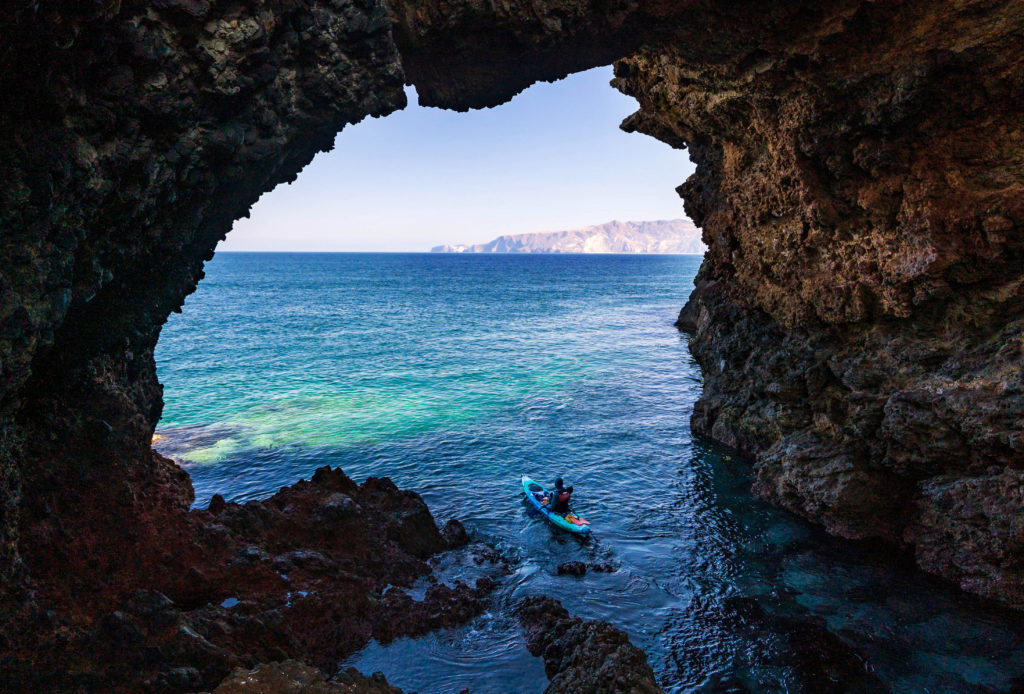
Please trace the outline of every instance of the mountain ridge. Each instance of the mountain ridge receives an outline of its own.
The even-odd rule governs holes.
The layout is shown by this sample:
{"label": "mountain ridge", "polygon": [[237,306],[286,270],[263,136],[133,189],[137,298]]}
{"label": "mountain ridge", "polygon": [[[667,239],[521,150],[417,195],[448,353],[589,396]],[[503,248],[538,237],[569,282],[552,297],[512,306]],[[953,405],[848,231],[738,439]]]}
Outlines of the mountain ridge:
{"label": "mountain ridge", "polygon": [[501,235],[486,244],[446,244],[433,247],[431,253],[621,253],[644,254],[703,254],[706,248],[701,240],[701,230],[687,219],[636,221],[615,220],[602,224],[576,229]]}

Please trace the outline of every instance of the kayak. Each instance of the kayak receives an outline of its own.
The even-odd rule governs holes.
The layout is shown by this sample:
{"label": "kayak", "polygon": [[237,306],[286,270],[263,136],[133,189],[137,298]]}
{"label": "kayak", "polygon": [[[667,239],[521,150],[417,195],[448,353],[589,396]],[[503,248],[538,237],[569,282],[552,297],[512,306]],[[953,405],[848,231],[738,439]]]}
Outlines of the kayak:
{"label": "kayak", "polygon": [[572,514],[568,514],[568,518],[574,518],[579,522],[575,523],[559,514],[550,512],[541,501],[540,497],[549,495],[541,484],[524,475],[522,479],[523,490],[528,500],[550,523],[563,530],[581,535],[589,535],[591,531],[588,522],[581,519]]}

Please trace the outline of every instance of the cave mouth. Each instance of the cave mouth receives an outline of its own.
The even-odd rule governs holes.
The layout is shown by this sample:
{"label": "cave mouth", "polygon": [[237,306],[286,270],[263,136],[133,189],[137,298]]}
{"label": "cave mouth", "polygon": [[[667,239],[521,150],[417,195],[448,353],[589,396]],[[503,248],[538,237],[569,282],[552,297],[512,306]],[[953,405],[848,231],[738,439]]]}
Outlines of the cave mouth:
{"label": "cave mouth", "polygon": [[[78,659],[62,657],[66,623],[101,625],[118,640],[81,640],[102,644],[136,636],[116,612],[140,585],[167,593],[187,605],[204,605],[231,576],[235,559],[271,505],[229,506],[246,521],[229,543],[212,511],[188,512],[195,496],[186,473],[150,448],[163,401],[153,356],[162,325],[195,288],[217,244],[263,192],[292,179],[348,125],[404,107],[404,84],[415,83],[424,103],[462,109],[495,105],[530,84],[628,56],[616,63],[617,85],[642,103],[626,127],[690,150],[700,167],[681,189],[690,214],[706,231],[711,245],[688,316],[697,332],[689,345],[704,371],[704,393],[693,406],[692,429],[756,456],[757,494],[844,537],[882,538],[912,549],[918,566],[964,589],[1016,609],[1024,605],[1020,519],[1024,513],[1021,424],[1022,244],[1022,21],[1019,3],[972,3],[964,12],[941,3],[802,2],[758,3],[446,3],[361,0],[265,5],[173,0],[151,4],[31,5],[0,22],[7,35],[2,49],[3,124],[0,256],[4,282],[0,322],[0,642],[28,630],[41,635],[27,661],[30,672],[53,673]],[[992,657],[968,618],[950,626],[957,649],[977,647],[970,660]],[[955,597],[938,601],[922,632],[964,613]],[[276,590],[279,576],[264,559],[248,577]],[[918,663],[952,662],[963,654],[937,648]],[[351,482],[325,472],[320,482],[351,491]],[[204,562],[203,550],[228,552],[223,564]],[[981,686],[1012,689],[1012,677]],[[808,591],[837,581],[803,581]]]}
{"label": "cave mouth", "polygon": [[[675,186],[693,171],[686,154],[646,137],[621,131],[617,125],[635,110],[635,102],[609,86],[611,67],[602,67],[533,86],[502,106],[462,113],[418,106],[415,89],[406,88],[410,106],[379,119],[367,119],[340,132],[332,151],[318,155],[293,183],[265,194],[219,246],[213,264],[242,262],[235,253],[360,252],[415,252],[457,243],[486,243],[501,235],[583,228],[616,220],[643,222],[684,217]],[[334,352],[321,332],[343,330],[337,323],[326,329],[302,322],[302,316],[324,312],[328,323],[336,313],[314,291],[301,294],[311,303],[304,307],[291,292],[304,291],[288,273],[301,267],[300,258],[266,255],[264,263],[249,260],[252,273],[266,273],[269,279],[242,292],[233,273],[231,281],[212,271],[163,329],[155,354],[164,392],[164,410],[153,441],[156,450],[183,464],[197,483],[195,505],[204,507],[215,492],[234,499],[239,495],[212,485],[211,471],[221,464],[238,476],[248,452],[259,457],[258,475],[274,460],[283,465],[289,448],[348,446],[442,423],[460,410],[458,389],[439,383],[447,395],[429,408],[409,406],[413,415],[406,422],[382,393],[350,389],[333,374],[308,379],[298,362],[275,357],[267,338],[278,320],[288,322],[295,334],[278,343],[285,352],[305,340],[311,361],[330,351],[339,360],[360,358],[359,350]],[[661,227],[613,228],[597,241],[640,246],[667,235],[671,241],[685,232],[688,252],[701,247],[698,230],[686,223]],[[245,487],[241,499],[271,494],[286,478],[275,476],[275,485]],[[337,301],[360,302],[340,281],[320,291],[337,291]],[[326,260],[322,272],[354,270],[341,261],[332,267]],[[424,293],[432,292],[430,276],[420,276]],[[266,311],[258,302],[279,306],[282,314]],[[389,287],[370,283],[365,291],[390,291]],[[332,423],[328,428],[311,424],[319,416]],[[332,398],[332,388],[348,393],[346,398]],[[490,310],[515,310],[515,306],[494,306]],[[401,354],[391,354],[399,369]]]}

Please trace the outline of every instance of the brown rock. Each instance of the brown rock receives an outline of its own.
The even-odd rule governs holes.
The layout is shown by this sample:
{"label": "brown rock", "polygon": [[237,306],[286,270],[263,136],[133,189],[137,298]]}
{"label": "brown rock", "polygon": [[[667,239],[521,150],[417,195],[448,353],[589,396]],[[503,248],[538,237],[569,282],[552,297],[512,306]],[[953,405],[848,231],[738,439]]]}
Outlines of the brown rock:
{"label": "brown rock", "polygon": [[[710,19],[715,51],[689,41],[651,47],[617,63],[615,86],[640,100],[640,108],[622,126],[688,149],[698,171],[679,189],[690,217],[702,227],[709,250],[678,326],[694,335],[689,344],[704,373],[704,391],[692,414],[692,428],[755,459],[758,494],[845,536],[915,543],[921,566],[978,593],[1024,608],[1017,586],[1024,584],[1024,566],[987,551],[1008,541],[1021,504],[1014,486],[992,481],[986,470],[997,467],[1011,477],[1024,467],[1018,434],[1024,421],[1024,371],[1020,355],[1024,325],[1024,149],[1021,145],[1024,58],[1014,47],[1024,22],[1019,3],[972,3],[965,13],[938,2],[907,5],[827,2],[793,15],[794,5],[776,3],[760,26],[741,20],[724,27],[729,9]],[[975,506],[974,520],[941,520],[953,505],[955,517]]]}
{"label": "brown rock", "polygon": [[402,694],[401,690],[388,685],[385,678],[378,673],[369,678],[350,668],[339,676],[337,681],[328,681],[320,670],[294,660],[284,662],[265,664],[251,670],[237,669],[214,690],[211,694]]}
{"label": "brown rock", "polygon": [[605,622],[584,621],[570,616],[558,601],[543,596],[524,599],[518,608],[520,620],[526,632],[527,646],[531,654],[544,657],[546,673],[550,682],[544,693],[551,694],[586,692],[596,694],[634,694],[662,692],[647,661],[646,655],[630,643],[626,635]]}
{"label": "brown rock", "polygon": [[586,574],[587,566],[584,562],[577,561],[561,563],[557,568],[557,575],[563,575],[582,576]]}
{"label": "brown rock", "polygon": [[[0,644],[8,653],[0,684],[15,689],[137,688],[139,677],[178,690],[239,665],[292,654],[320,663],[361,644],[374,631],[384,584],[403,585],[426,571],[424,559],[448,546],[422,502],[383,479],[358,487],[340,472],[325,471],[262,502],[189,512],[194,497],[186,472],[149,449],[163,403],[153,355],[162,324],[196,286],[219,240],[262,194],[294,176],[348,124],[403,107],[405,82],[416,84],[422,103],[458,108],[494,105],[538,79],[553,79],[618,58],[616,85],[641,103],[623,126],[688,149],[699,169],[679,190],[710,248],[682,321],[705,375],[705,392],[693,411],[692,428],[757,458],[758,492],[842,534],[912,543],[923,567],[1019,608],[1024,569],[1008,550],[1019,545],[1019,473],[1024,467],[1024,195],[1022,3],[893,3],[835,0],[814,3],[630,2],[361,2],[255,3],[169,0],[152,3],[54,3],[8,11],[0,22],[0,94],[0,164],[0,574]],[[184,633],[121,609],[138,589],[164,593],[184,616]],[[100,631],[132,649],[121,662],[91,638]],[[156,642],[174,659],[157,665]],[[270,558],[288,559],[286,579]]]}
{"label": "brown rock", "polygon": [[458,548],[464,546],[470,542],[470,537],[462,523],[456,519],[450,519],[442,528],[441,533],[449,548]]}

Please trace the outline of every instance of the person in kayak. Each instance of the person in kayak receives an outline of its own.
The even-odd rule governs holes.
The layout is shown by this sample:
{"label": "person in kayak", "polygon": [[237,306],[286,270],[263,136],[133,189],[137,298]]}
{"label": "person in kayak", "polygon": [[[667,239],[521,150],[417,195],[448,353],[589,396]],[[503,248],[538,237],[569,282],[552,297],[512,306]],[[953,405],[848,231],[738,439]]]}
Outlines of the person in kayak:
{"label": "person in kayak", "polygon": [[573,490],[573,486],[564,487],[563,479],[560,477],[555,480],[555,488],[551,495],[548,505],[549,512],[564,515],[569,512],[569,504]]}

